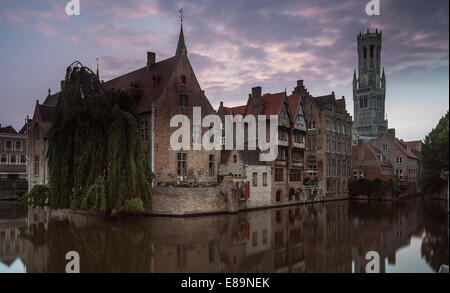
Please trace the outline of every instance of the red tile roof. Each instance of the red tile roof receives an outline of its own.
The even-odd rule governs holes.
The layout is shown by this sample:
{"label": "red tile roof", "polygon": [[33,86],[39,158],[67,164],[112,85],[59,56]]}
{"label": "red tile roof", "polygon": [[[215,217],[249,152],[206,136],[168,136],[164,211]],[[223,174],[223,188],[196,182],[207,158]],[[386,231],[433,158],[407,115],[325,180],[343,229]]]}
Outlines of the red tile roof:
{"label": "red tile roof", "polygon": [[417,140],[419,141],[414,141],[404,142],[405,144],[409,146],[413,149],[419,151],[421,150],[422,142],[421,140]]}
{"label": "red tile roof", "polygon": [[404,146],[403,147],[398,139],[395,139],[394,144],[395,142],[395,144],[406,156],[414,159],[418,159],[416,155],[411,152],[406,150]]}
{"label": "red tile roof", "polygon": [[295,116],[296,114],[297,109],[301,98],[300,94],[292,94],[294,95],[288,96],[288,102],[291,114],[291,115]]}

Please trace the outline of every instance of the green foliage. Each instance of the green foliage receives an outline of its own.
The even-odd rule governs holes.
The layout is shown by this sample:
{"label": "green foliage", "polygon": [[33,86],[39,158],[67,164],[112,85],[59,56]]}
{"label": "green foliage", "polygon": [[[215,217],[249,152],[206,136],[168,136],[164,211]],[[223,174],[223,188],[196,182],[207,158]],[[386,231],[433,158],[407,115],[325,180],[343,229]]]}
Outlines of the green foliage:
{"label": "green foliage", "polygon": [[375,198],[381,198],[387,195],[391,194],[395,196],[399,193],[398,185],[396,181],[391,177],[388,181],[384,181],[378,178],[371,180],[364,178],[358,180],[349,182],[349,196],[354,197],[361,195],[363,195]]}
{"label": "green foliage", "polygon": [[446,181],[440,178],[440,172],[443,170],[449,171],[449,111],[445,116],[441,118],[437,126],[426,136],[421,150],[423,158],[423,172],[422,181],[424,190],[431,192],[438,192],[446,183]]}
{"label": "green foliage", "polygon": [[132,198],[134,199],[129,199],[125,200],[123,207],[121,209],[122,212],[131,213],[141,213],[145,211],[144,206],[144,204],[140,198]]}
{"label": "green foliage", "polygon": [[89,69],[83,66],[77,61],[67,68],[64,91],[61,92],[52,127],[48,153],[50,194],[49,199],[49,206],[53,208],[68,208],[78,210],[109,212],[122,206],[127,199],[138,197],[147,208],[150,204],[151,182],[152,178],[148,158],[142,150],[137,111],[131,96],[123,90],[114,90],[104,91],[96,75]]}
{"label": "green foliage", "polygon": [[48,186],[44,185],[35,185],[30,192],[25,195],[19,199],[20,204],[25,207],[34,207],[32,208],[40,207],[44,207],[48,201],[49,197],[50,190]]}

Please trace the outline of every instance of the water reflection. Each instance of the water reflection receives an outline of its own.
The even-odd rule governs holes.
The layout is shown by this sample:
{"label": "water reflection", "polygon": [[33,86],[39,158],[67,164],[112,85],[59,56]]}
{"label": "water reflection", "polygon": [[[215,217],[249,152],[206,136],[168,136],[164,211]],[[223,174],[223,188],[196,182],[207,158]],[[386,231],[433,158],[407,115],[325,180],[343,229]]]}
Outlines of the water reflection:
{"label": "water reflection", "polygon": [[[441,264],[448,263],[448,227],[444,201],[425,201],[420,197],[394,203],[345,201],[268,210],[255,211],[233,215],[184,218],[142,218],[107,220],[101,218],[76,215],[69,216],[58,213],[39,210],[25,210],[9,205],[0,204],[0,273],[3,267],[10,267],[18,259],[24,263],[28,272],[63,272],[66,264],[65,255],[67,251],[74,250],[80,253],[82,272],[290,272],[365,272],[365,253],[370,250],[379,251],[382,260],[381,271],[389,271],[386,267],[398,267],[405,271],[438,271]],[[416,259],[415,267],[403,266],[404,259],[396,259],[398,250],[407,251],[408,261]],[[411,245],[411,239],[419,239],[421,246]]]}

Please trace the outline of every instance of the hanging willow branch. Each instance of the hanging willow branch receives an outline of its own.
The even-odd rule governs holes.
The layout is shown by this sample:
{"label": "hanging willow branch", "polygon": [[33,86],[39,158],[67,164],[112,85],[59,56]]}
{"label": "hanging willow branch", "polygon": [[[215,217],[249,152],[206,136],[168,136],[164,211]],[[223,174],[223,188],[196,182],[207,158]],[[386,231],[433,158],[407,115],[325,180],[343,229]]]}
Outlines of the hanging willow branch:
{"label": "hanging willow branch", "polygon": [[55,117],[52,127],[48,153],[50,195],[48,204],[53,208],[66,208],[108,212],[119,211],[128,200],[139,198],[146,208],[150,206],[151,182],[152,175],[149,166],[148,158],[142,149],[138,123],[138,117],[136,108],[130,95],[122,90],[113,90],[105,91],[97,77],[89,68],[85,67],[79,62],[75,62],[67,68],[64,90],[60,94]]}

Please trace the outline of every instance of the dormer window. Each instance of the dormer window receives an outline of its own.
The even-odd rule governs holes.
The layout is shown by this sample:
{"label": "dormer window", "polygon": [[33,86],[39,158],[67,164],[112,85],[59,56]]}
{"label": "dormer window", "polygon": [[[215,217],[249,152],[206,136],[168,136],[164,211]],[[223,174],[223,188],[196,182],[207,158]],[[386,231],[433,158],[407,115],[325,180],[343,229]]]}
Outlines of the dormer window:
{"label": "dormer window", "polygon": [[297,118],[297,125],[301,126],[304,125],[305,120],[304,119],[303,115],[298,115]]}
{"label": "dormer window", "polygon": [[182,75],[180,79],[180,83],[183,85],[187,84],[186,83],[186,76],[184,75]]}

